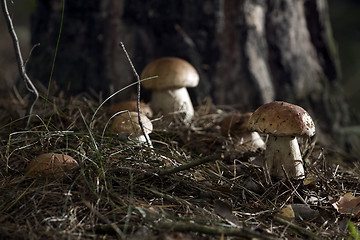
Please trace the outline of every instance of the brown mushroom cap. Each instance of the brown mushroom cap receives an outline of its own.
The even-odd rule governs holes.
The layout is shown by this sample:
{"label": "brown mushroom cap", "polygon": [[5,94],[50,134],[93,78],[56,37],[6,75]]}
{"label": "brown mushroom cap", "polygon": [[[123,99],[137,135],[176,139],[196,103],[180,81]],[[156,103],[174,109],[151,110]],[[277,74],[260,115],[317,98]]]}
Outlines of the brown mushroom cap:
{"label": "brown mushroom cap", "polygon": [[[116,104],[110,108],[110,114],[113,115],[117,112],[127,110],[131,112],[136,112],[137,110],[137,101],[131,100],[129,101],[122,101]],[[143,102],[140,102],[140,112],[150,118],[153,116],[153,113],[149,105]]]}
{"label": "brown mushroom cap", "polygon": [[242,113],[232,114],[225,117],[220,123],[221,133],[224,136],[228,136],[230,133],[230,136],[235,136],[249,131],[247,127],[248,122],[252,113],[248,112],[250,113]]}
{"label": "brown mushroom cap", "polygon": [[[128,134],[135,133],[142,135],[142,134],[138,119],[138,113],[136,112],[125,112],[121,114],[120,114],[115,117],[114,118],[111,128],[112,131],[116,133],[130,133]],[[141,114],[140,113],[140,118],[141,118],[145,134],[148,134],[152,132],[153,128],[153,126],[151,122],[145,115]]]}
{"label": "brown mushroom cap", "polygon": [[184,60],[179,58],[173,57],[164,57],[153,61],[148,64],[144,69],[141,74],[141,79],[150,78],[148,77],[159,76],[153,79],[147,80],[142,82],[142,84],[145,88],[153,90],[158,91],[169,89],[174,89],[186,87],[194,87],[198,85],[199,80],[199,76],[195,68],[191,64]]}
{"label": "brown mushroom cap", "polygon": [[36,176],[51,177],[55,177],[56,175],[60,175],[65,172],[78,166],[78,162],[71,157],[71,156],[63,154],[51,153],[46,153],[38,156],[28,163],[25,171],[25,175],[32,177]]}
{"label": "brown mushroom cap", "polygon": [[249,130],[263,133],[272,134],[276,136],[313,136],[315,133],[315,125],[309,114],[305,110],[299,106],[284,102],[280,101],[273,101],[275,102],[268,103],[261,106],[253,113],[249,120],[248,125]]}

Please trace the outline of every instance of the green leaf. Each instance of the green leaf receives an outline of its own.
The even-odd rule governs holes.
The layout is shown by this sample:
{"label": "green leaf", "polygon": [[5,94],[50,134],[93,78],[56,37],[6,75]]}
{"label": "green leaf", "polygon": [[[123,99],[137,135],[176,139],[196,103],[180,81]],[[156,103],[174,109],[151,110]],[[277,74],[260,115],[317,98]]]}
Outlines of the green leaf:
{"label": "green leaf", "polygon": [[352,239],[357,240],[360,240],[360,233],[357,229],[355,225],[349,220],[348,221],[348,227],[350,234],[350,235],[348,239],[351,239],[350,237],[352,237]]}

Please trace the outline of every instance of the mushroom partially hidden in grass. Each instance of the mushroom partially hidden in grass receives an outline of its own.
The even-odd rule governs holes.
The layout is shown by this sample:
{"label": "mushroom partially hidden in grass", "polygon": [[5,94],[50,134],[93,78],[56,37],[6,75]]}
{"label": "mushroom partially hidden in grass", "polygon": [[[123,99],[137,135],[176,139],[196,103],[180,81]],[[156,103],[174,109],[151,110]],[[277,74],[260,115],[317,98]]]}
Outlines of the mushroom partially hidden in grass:
{"label": "mushroom partially hidden in grass", "polygon": [[78,163],[71,156],[63,154],[53,153],[45,153],[36,157],[28,163],[25,171],[25,175],[31,177],[39,176],[44,177],[54,177],[59,176],[72,169],[78,167]]}
{"label": "mushroom partially hidden in grass", "polygon": [[221,130],[221,134],[226,137],[226,136],[230,136],[236,139],[236,141],[245,146],[247,150],[254,151],[261,149],[265,149],[265,143],[261,137],[258,133],[253,131],[249,131],[247,127],[249,119],[252,113],[241,113],[233,114],[229,115],[223,119],[220,123]]}
{"label": "mushroom partially hidden in grass", "polygon": [[288,103],[279,101],[275,101],[261,106],[253,113],[249,120],[248,125],[249,130],[268,134],[269,135],[266,147],[264,159],[264,167],[271,176],[281,178],[285,176],[284,171],[290,178],[300,179],[305,177],[302,157],[296,137],[312,137],[315,133],[315,126],[313,121],[309,114],[301,107]]}
{"label": "mushroom partially hidden in grass", "polygon": [[[123,101],[119,102],[111,107],[110,110],[110,114],[113,115],[118,112],[127,110],[131,112],[137,112],[137,101],[133,100],[128,100],[130,101]],[[140,113],[141,113],[145,115],[149,118],[153,117],[153,113],[149,105],[143,102],[140,102]]]}
{"label": "mushroom partially hidden in grass", "polygon": [[132,141],[140,144],[144,144],[148,141],[145,139],[148,139],[151,148],[152,145],[149,136],[153,129],[153,126],[151,122],[145,115],[141,114],[140,115],[141,120],[143,125],[144,133],[142,131],[139,123],[138,116],[138,112],[124,112],[114,117],[111,128],[112,132],[117,134],[121,137]]}
{"label": "mushroom partially hidden in grass", "polygon": [[189,122],[194,114],[194,109],[186,87],[194,87],[198,85],[199,80],[199,76],[195,68],[188,62],[182,59],[174,57],[163,57],[149,63],[144,69],[141,74],[141,79],[157,76],[157,78],[152,79],[142,82],[143,87],[152,91],[152,96],[150,104],[151,107],[156,114],[159,113],[165,114],[172,113],[180,113],[184,115],[184,121]]}

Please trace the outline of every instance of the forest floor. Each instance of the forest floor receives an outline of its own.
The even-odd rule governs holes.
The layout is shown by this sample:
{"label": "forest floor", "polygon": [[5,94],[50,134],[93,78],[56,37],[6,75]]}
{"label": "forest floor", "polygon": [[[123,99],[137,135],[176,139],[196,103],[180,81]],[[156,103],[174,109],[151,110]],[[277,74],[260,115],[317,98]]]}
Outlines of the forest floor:
{"label": "forest floor", "polygon": [[[241,143],[235,138],[224,137],[220,133],[219,121],[236,110],[226,106],[215,106],[209,101],[198,107],[194,118],[190,126],[177,121],[160,128],[161,119],[153,120],[155,128],[150,136],[154,147],[139,146],[122,141],[104,128],[110,117],[106,105],[94,116],[95,109],[101,104],[85,94],[70,98],[53,98],[50,103],[38,102],[37,116],[32,118],[29,130],[20,130],[21,121],[17,120],[15,110],[25,106],[16,97],[9,102],[1,117],[2,124],[9,121],[6,116],[12,116],[12,123],[1,128],[0,193],[0,239],[196,239],[359,239],[360,213],[360,178],[359,162],[347,162],[343,156],[323,147],[315,139],[300,142],[306,164],[306,176],[305,180],[277,179],[267,180],[260,163],[263,156],[262,151],[254,152],[248,151],[247,143]],[[63,153],[72,156],[80,166],[56,178],[28,177],[24,175],[25,167],[35,156],[47,152]]]}

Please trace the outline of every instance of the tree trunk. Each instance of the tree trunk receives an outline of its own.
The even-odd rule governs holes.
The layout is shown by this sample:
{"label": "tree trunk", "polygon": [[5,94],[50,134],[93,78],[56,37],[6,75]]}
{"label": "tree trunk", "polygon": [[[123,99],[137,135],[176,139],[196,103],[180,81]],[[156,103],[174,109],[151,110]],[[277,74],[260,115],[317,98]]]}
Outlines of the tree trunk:
{"label": "tree trunk", "polygon": [[[256,0],[208,0],[200,1],[182,0],[164,1],[158,0],[148,1],[112,0],[90,1],[66,1],[63,25],[53,78],[62,90],[66,90],[70,93],[93,90],[109,95],[111,85],[117,90],[133,82],[134,78],[129,64],[119,45],[120,40],[124,43],[139,74],[149,61],[162,56],[177,56],[189,61],[200,73],[200,83],[198,87],[188,90],[196,106],[196,100],[210,96],[216,104],[232,104],[244,111],[253,110],[261,104],[275,100],[283,100],[300,105],[309,111],[315,120],[319,131],[325,133],[337,133],[340,126],[347,124],[349,115],[338,85],[338,69],[337,58],[330,27],[326,0]],[[37,10],[33,16],[32,40],[33,44],[40,42],[41,46],[36,49],[31,59],[30,68],[33,78],[40,80],[47,86],[60,26],[62,5],[57,1],[39,0]],[[130,98],[135,89],[121,93],[118,98],[123,99]],[[143,90],[143,98],[148,101],[149,93]]]}

